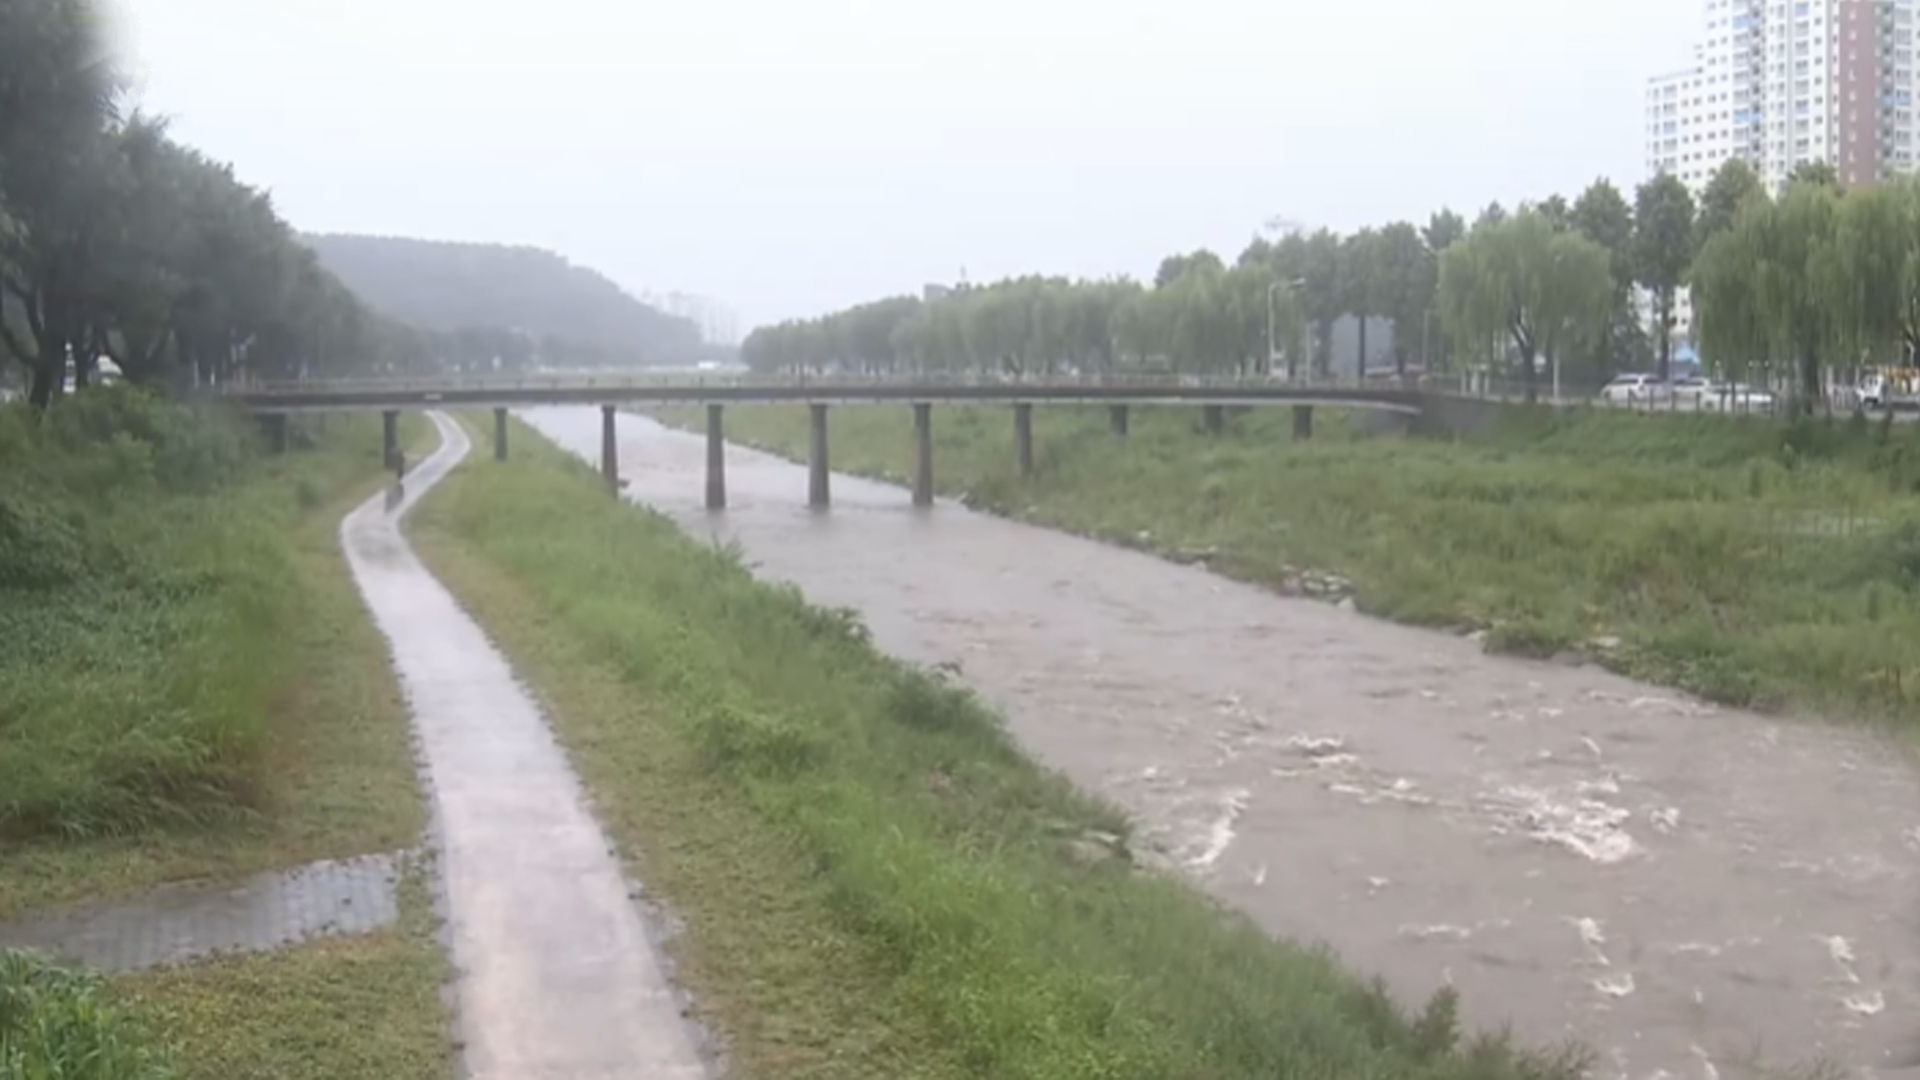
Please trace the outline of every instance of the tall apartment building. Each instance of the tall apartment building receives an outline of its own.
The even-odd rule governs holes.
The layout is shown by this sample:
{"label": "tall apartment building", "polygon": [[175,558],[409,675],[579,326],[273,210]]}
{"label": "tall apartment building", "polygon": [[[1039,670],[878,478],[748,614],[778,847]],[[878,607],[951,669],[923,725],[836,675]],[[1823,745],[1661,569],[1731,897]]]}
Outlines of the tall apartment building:
{"label": "tall apartment building", "polygon": [[1690,69],[1650,79],[1646,99],[1648,171],[1670,171],[1698,192],[1721,163],[1731,157],[1744,157],[1777,192],[1797,163],[1819,160],[1833,164],[1849,186],[1914,169],[1916,129],[1914,120],[1916,0],[1707,0],[1704,34]]}
{"label": "tall apartment building", "polygon": [[[1704,35],[1694,48],[1694,63],[1688,69],[1650,79],[1646,99],[1648,173],[1668,172],[1678,177],[1698,196],[1719,166],[1732,157],[1746,159],[1777,194],[1795,166],[1804,162],[1832,163],[1844,185],[1854,186],[1915,169],[1917,128],[1914,120],[1916,0],[1706,0]],[[1683,301],[1675,333],[1682,342],[1691,338],[1691,311]]]}

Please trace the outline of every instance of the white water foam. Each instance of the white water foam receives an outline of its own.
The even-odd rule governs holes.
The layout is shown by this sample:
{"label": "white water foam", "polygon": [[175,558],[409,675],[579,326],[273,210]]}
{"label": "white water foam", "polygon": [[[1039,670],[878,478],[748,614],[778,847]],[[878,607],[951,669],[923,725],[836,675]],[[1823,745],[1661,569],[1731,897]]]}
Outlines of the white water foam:
{"label": "white water foam", "polygon": [[1208,829],[1207,843],[1200,853],[1187,862],[1191,869],[1210,869],[1226,851],[1236,836],[1235,825],[1239,816],[1244,810],[1251,793],[1246,789],[1235,789],[1227,794],[1222,803],[1221,812]]}
{"label": "white water foam", "polygon": [[1622,825],[1632,816],[1626,809],[1595,799],[1583,797],[1563,798],[1543,789],[1508,784],[1484,799],[1492,811],[1503,822],[1517,827],[1532,839],[1564,848],[1594,863],[1609,864],[1621,862],[1639,852],[1639,845]]}

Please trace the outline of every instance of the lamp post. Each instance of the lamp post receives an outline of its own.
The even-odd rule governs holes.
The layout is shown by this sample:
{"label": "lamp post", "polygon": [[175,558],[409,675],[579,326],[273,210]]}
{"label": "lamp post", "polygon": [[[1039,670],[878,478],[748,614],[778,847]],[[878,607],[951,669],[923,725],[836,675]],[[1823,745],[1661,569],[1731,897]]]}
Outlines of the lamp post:
{"label": "lamp post", "polygon": [[[1266,373],[1271,378],[1274,362],[1278,357],[1276,327],[1276,315],[1275,298],[1280,289],[1285,288],[1291,294],[1304,284],[1304,279],[1296,278],[1288,280],[1271,282],[1267,289],[1267,333],[1268,353]],[[1292,364],[1289,368],[1289,380],[1293,378]]]}

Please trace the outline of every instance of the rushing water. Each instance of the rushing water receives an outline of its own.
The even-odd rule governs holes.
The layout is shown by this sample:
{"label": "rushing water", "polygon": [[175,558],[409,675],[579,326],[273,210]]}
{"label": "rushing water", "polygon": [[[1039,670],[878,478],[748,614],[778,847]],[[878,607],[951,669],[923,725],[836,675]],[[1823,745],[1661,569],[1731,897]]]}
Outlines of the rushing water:
{"label": "rushing water", "polygon": [[[739,541],[761,575],[795,582],[816,602],[857,608],[887,651],[921,663],[953,662],[1038,759],[1132,810],[1142,831],[1207,889],[1253,914],[1271,933],[1326,941],[1360,970],[1380,973],[1412,999],[1449,982],[1462,990],[1469,1019],[1543,1041],[1575,1034],[1602,1053],[1599,1075],[1728,1077],[1820,1056],[1868,1074],[1908,1066],[1920,1027],[1920,785],[1907,753],[1867,734],[1722,710],[1600,671],[1486,655],[1465,638],[1403,627],[947,503],[916,512],[901,488],[835,475],[831,512],[807,511],[805,468],[743,447],[727,449],[729,510],[703,510],[703,441],[636,416],[621,417],[621,466],[632,497],[672,516],[691,532]],[[525,418],[562,445],[597,461],[598,410],[538,409]]]}

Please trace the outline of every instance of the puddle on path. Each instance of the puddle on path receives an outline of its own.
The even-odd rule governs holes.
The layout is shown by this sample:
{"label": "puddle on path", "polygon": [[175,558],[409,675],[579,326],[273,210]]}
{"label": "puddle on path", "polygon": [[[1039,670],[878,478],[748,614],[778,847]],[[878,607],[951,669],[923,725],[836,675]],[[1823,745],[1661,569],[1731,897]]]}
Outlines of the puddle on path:
{"label": "puddle on path", "polygon": [[318,862],[288,871],[264,873],[234,884],[185,883],[165,886],[129,900],[29,914],[0,925],[0,949],[32,949],[71,963],[115,973],[177,964],[223,954],[273,951],[323,937],[359,935],[389,926],[398,920],[396,888],[404,856],[391,854]]}
{"label": "puddle on path", "polygon": [[465,1073],[473,1080],[609,1080],[642,1076],[664,1080],[704,1079],[711,1072],[626,879],[544,717],[481,630],[417,560],[399,533],[397,518],[469,452],[471,442],[459,427],[436,413],[443,446],[407,477],[405,497],[396,504],[378,495],[348,516],[340,530],[350,565],[376,623],[388,638],[423,756],[423,776],[434,813],[437,857],[456,975],[455,1002]]}
{"label": "puddle on path", "polygon": [[[1906,753],[1864,734],[1725,711],[1601,672],[1484,655],[1472,642],[1288,598],[1131,552],[968,511],[950,502],[916,513],[901,488],[835,475],[831,513],[807,511],[805,468],[740,447],[728,448],[730,510],[715,516],[702,510],[703,440],[623,415],[621,465],[631,496],[670,514],[692,533],[737,540],[763,575],[799,584],[814,601],[860,609],[883,648],[914,662],[955,664],[1039,759],[1120,802],[1202,886],[1253,914],[1270,932],[1329,942],[1360,970],[1380,973],[1411,998],[1449,982],[1462,989],[1470,1019],[1543,1040],[1574,1033],[1602,1052],[1601,1076],[1735,1077],[1756,1054],[1779,1063],[1824,1053],[1850,1066],[1893,1067],[1920,1021],[1920,785]],[[568,448],[597,461],[598,410],[535,409],[524,417]]]}

